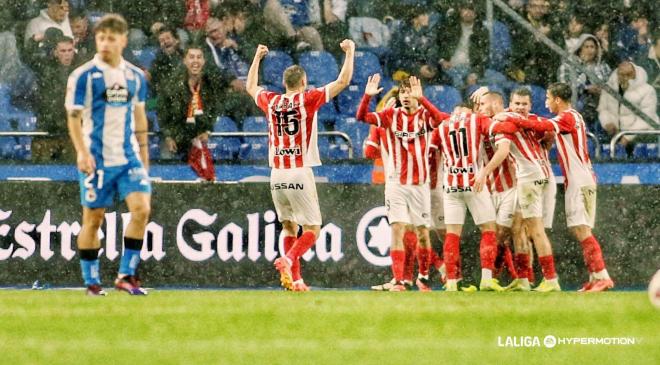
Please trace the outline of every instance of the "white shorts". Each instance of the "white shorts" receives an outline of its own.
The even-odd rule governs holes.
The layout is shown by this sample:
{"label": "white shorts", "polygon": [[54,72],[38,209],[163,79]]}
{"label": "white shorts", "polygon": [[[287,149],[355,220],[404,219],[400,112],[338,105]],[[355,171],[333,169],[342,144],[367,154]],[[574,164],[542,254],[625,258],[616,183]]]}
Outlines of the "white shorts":
{"label": "white shorts", "polygon": [[556,202],[557,184],[554,174],[551,173],[548,182],[548,186],[544,192],[543,201],[543,215],[544,227],[547,229],[552,229],[554,218],[554,214]]}
{"label": "white shorts", "polygon": [[543,206],[545,190],[547,190],[548,183],[548,179],[543,179],[539,180],[523,182],[518,181],[517,185],[518,195],[518,202],[523,219],[532,218],[543,218]]}
{"label": "white shorts", "polygon": [[430,190],[431,200],[431,228],[438,230],[439,229],[446,229],[445,221],[444,216],[443,193],[443,189],[439,186],[438,188]]}
{"label": "white shorts", "polygon": [[467,208],[469,210],[476,225],[480,225],[489,222],[496,222],[496,217],[495,209],[491,199],[490,194],[486,189],[478,193],[470,191],[464,192],[452,192],[448,193],[445,189],[443,198],[445,214],[445,224],[460,225],[464,225]]}
{"label": "white shorts", "polygon": [[312,169],[308,167],[301,168],[281,169],[272,169],[270,185],[272,197],[278,217],[279,221],[292,221],[300,225],[322,225],[322,220],[318,200],[314,177]]}
{"label": "white shorts", "polygon": [[428,183],[423,185],[404,185],[387,182],[385,189],[385,203],[390,224],[396,222],[428,227],[431,225],[430,214],[431,206],[430,195],[430,191]]}
{"label": "white shorts", "polygon": [[569,186],[565,194],[565,201],[567,224],[569,228],[574,226],[585,225],[593,228],[595,225],[595,218],[597,195],[596,185],[582,186],[583,187],[569,185]]}
{"label": "white shorts", "polygon": [[511,228],[513,223],[513,217],[517,204],[517,192],[515,187],[502,192],[495,192],[490,195],[496,212],[496,224],[505,227]]}

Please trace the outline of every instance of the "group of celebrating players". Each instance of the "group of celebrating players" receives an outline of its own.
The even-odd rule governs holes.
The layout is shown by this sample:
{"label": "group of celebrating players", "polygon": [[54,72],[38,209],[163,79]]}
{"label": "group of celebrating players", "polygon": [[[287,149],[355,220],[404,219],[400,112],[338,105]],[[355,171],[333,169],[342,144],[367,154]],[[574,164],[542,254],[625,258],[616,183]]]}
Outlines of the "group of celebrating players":
{"label": "group of celebrating players", "polygon": [[[553,84],[548,88],[546,104],[556,117],[548,120],[531,114],[531,97],[525,88],[513,92],[509,110],[505,110],[502,95],[483,88],[473,93],[474,108],[459,106],[450,113],[439,111],[423,94],[421,82],[414,76],[401,82],[392,98],[386,98],[384,110],[369,112],[370,99],[381,92],[379,75],[370,76],[356,118],[372,125],[366,154],[382,156],[386,172],[385,203],[392,232],[391,254],[393,279],[376,289],[404,292],[412,287],[414,261],[418,262],[418,275],[415,284],[420,291],[430,291],[429,267],[439,268],[447,291],[457,291],[461,277],[460,238],[468,209],[481,231],[480,254],[482,271],[480,291],[530,290],[533,279],[531,244],[535,248],[544,278],[534,290],[544,292],[561,290],[555,269],[552,247],[544,229],[552,226],[556,186],[546,148],[556,140],[566,191],[567,225],[581,244],[590,278],[581,291],[603,291],[615,286],[607,273],[599,244],[591,231],[595,221],[596,183],[586,145],[585,125],[579,113],[570,107],[571,89],[567,84]],[[107,295],[100,285],[98,252],[100,248],[97,232],[116,193],[125,201],[132,216],[124,238],[124,249],[115,287],[136,296],[147,294],[136,275],[145,228],[149,218],[151,188],[148,176],[147,124],[145,114],[146,83],[143,72],[120,56],[127,42],[127,23],[119,16],[110,14],[101,19],[94,28],[98,52],[94,59],[75,70],[69,78],[66,101],[69,131],[77,154],[84,222],[78,239],[82,273],[89,296]],[[308,89],[305,70],[295,64],[283,72],[284,94],[275,93],[258,86],[259,65],[269,48],[259,44],[248,74],[246,89],[268,120],[272,199],[284,231],[284,255],[274,261],[283,287],[293,291],[309,291],[300,273],[299,257],[315,244],[322,221],[312,167],[320,165],[317,137],[317,111],[350,84],[353,72],[355,45],[350,39],[339,44],[346,55],[338,78],[324,87]],[[513,280],[505,289],[498,284],[496,268],[499,261],[505,263]],[[444,239],[442,260],[432,248],[429,230],[432,226]],[[292,189],[273,189],[284,184]]]}

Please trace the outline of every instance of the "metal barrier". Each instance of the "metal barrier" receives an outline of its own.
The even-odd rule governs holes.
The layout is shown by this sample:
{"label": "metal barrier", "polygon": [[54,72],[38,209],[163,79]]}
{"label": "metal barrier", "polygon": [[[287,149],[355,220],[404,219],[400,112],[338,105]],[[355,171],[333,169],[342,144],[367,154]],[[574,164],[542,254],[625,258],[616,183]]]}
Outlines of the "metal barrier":
{"label": "metal barrier", "polygon": [[[268,137],[270,133],[266,132],[213,132],[209,133],[209,137],[228,137],[232,138],[241,137]],[[320,136],[334,136],[339,137],[345,140],[348,147],[349,159],[353,159],[353,153],[354,149],[352,140],[346,133],[338,131],[322,131],[317,133]]]}
{"label": "metal barrier", "polygon": [[592,139],[595,144],[595,157],[596,159],[600,159],[601,155],[601,146],[599,141],[595,134],[591,132],[586,132],[587,137],[591,139]]}
{"label": "metal barrier", "polygon": [[[637,131],[621,131],[612,138],[610,142],[610,158],[615,159],[615,150],[616,144],[623,136],[628,135],[656,135],[660,137],[660,130],[641,130]],[[660,152],[659,155],[660,158]]]}

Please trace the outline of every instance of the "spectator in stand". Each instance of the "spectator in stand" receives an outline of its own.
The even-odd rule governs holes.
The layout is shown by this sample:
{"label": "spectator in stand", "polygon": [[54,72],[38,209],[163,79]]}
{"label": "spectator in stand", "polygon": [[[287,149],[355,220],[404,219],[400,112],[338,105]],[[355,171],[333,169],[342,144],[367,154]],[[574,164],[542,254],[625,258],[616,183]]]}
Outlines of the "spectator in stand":
{"label": "spectator in stand", "polygon": [[582,16],[576,14],[570,15],[570,19],[566,28],[564,39],[565,50],[569,53],[573,53],[579,45],[580,39],[583,33],[585,26]]}
{"label": "spectator in stand", "polygon": [[348,0],[318,0],[321,7],[321,24],[318,29],[326,49],[339,59],[345,54],[339,46],[342,40],[348,38],[348,28],[346,15],[348,4]]}
{"label": "spectator in stand", "polygon": [[476,84],[478,79],[484,76],[484,69],[488,61],[490,43],[489,34],[479,18],[475,1],[471,0],[462,0],[457,7],[458,11],[454,12],[450,18],[440,26],[438,34],[443,36],[438,37],[439,64],[444,74],[453,86],[459,89]]}
{"label": "spectator in stand", "polygon": [[272,26],[275,31],[285,34],[287,38],[294,41],[295,45],[295,49],[299,52],[310,50],[314,50],[319,51],[324,49],[322,39],[318,31],[314,26],[320,24],[320,13],[318,8],[315,9],[310,5],[314,2],[310,0],[265,0],[264,5],[264,16],[267,22]]}
{"label": "spectator in stand", "polygon": [[44,55],[38,48],[38,43],[31,39],[26,47],[25,59],[36,75],[37,81],[37,98],[36,102],[37,130],[50,133],[49,137],[33,137],[32,142],[32,160],[39,163],[54,161],[74,164],[76,155],[67,132],[67,119],[64,104],[66,86],[69,74],[76,68],[77,63],[73,39],[65,36],[61,34],[53,40],[52,52]]}
{"label": "spectator in stand", "polygon": [[175,72],[182,65],[183,55],[183,51],[177,33],[173,28],[167,27],[162,27],[157,36],[160,48],[152,65],[150,70],[152,89],[156,96],[160,94],[160,90],[163,84],[174,76]]}
{"label": "spectator in stand", "polygon": [[[400,12],[403,22],[393,34],[390,44],[391,51],[390,70],[396,73],[402,71],[410,75],[416,75],[426,84],[435,84],[439,79],[439,73],[436,60],[440,60],[436,32],[429,27],[429,8],[427,2],[423,0],[416,0],[407,5],[401,5]],[[393,79],[398,79],[397,75],[393,75]]]}
{"label": "spectator in stand", "polygon": [[42,9],[39,15],[28,23],[25,34],[25,44],[30,38],[40,43],[44,38],[46,29],[54,27],[61,30],[64,35],[73,39],[73,33],[68,19],[69,5],[68,0],[47,0],[47,9]]}
{"label": "spectator in stand", "polygon": [[649,50],[647,57],[641,57],[637,63],[641,67],[646,71],[648,78],[648,83],[653,86],[656,92],[656,96],[658,97],[658,104],[660,104],[660,28],[654,34],[654,41],[653,46]]}
{"label": "spectator in stand", "polygon": [[17,44],[17,40],[12,28],[14,24],[11,22],[12,16],[11,8],[0,8],[0,84],[12,86],[12,90],[16,81],[29,72],[21,60],[19,53],[19,44]]}
{"label": "spectator in stand", "polygon": [[165,158],[178,156],[187,161],[193,145],[192,143],[205,145],[208,140],[208,135],[221,111],[220,103],[224,92],[228,85],[227,81],[216,68],[204,67],[206,60],[204,54],[204,47],[193,43],[187,47],[184,53],[183,63],[172,78],[164,81],[166,85],[160,89],[161,93],[158,99],[158,115],[162,133],[165,138],[166,151],[160,155]]}
{"label": "spectator in stand", "polygon": [[600,45],[602,53],[602,60],[611,68],[616,67],[618,63],[616,54],[612,50],[610,39],[610,26],[608,22],[604,22],[599,24],[594,27],[595,30],[594,35],[598,38]]}
{"label": "spectator in stand", "polygon": [[69,19],[73,35],[74,44],[78,59],[82,62],[86,61],[92,58],[95,52],[95,41],[93,36],[89,29],[89,20],[87,14],[84,10],[74,10],[69,13]]}
{"label": "spectator in stand", "polygon": [[619,62],[637,59],[647,54],[651,44],[651,40],[649,30],[650,25],[648,18],[649,11],[643,6],[639,5],[632,8],[630,12],[630,22],[626,24],[618,31],[615,44],[617,57]]}
{"label": "spectator in stand", "polygon": [[[629,61],[624,61],[618,67],[616,71],[612,73],[608,81],[608,85],[615,90],[624,98],[637,107],[650,118],[658,124],[657,105],[657,98],[655,89],[647,83],[647,76],[645,70]],[[645,130],[654,129],[648,123],[628,109],[607,93],[601,93],[598,109],[601,125],[611,137],[620,131],[639,130]],[[629,155],[632,151],[634,135],[621,137],[620,143],[625,146]]]}
{"label": "spectator in stand", "polygon": [[211,12],[211,6],[209,0],[185,0],[185,16],[183,24],[185,29],[191,32],[204,30],[206,23],[210,16]]}
{"label": "spectator in stand", "polygon": [[[578,100],[577,107],[580,111],[590,131],[594,131],[595,124],[598,118],[598,113],[597,109],[601,92],[601,88],[592,80],[588,78],[586,74],[578,71],[568,64],[564,62],[559,69],[558,81],[565,83],[572,84],[574,79],[576,85]],[[579,59],[582,65],[594,73],[595,73],[601,83],[607,82],[612,70],[606,63],[602,61],[602,51],[596,37],[590,34],[583,34],[579,39],[577,45],[577,49],[573,52]],[[571,77],[572,72],[576,73]]]}
{"label": "spectator in stand", "polygon": [[[560,65],[560,57],[547,47],[540,44],[535,35],[531,34],[528,30],[516,24],[510,29],[512,41],[512,62],[509,72],[509,76],[517,82],[547,86],[551,79],[548,75],[554,74]],[[529,0],[525,8],[525,12],[523,16],[535,29],[549,38],[557,44],[563,44],[561,33],[547,18],[550,9],[545,0]]]}

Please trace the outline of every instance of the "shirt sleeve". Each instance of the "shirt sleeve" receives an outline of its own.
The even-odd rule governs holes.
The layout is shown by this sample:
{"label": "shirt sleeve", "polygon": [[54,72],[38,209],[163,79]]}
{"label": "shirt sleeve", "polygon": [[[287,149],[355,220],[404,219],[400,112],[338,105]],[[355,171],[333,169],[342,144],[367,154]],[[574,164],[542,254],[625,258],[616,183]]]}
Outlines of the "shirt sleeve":
{"label": "shirt sleeve", "polygon": [[318,110],[321,106],[329,101],[329,93],[327,93],[327,87],[320,87],[322,88],[317,88],[306,91],[304,95],[305,105],[311,107],[315,110]]}
{"label": "shirt sleeve", "polygon": [[554,118],[547,120],[556,125],[555,129],[556,129],[558,133],[572,133],[575,129],[575,122],[574,118],[571,113],[564,112]]}
{"label": "shirt sleeve", "polygon": [[260,87],[255,95],[255,102],[260,109],[267,115],[269,114],[268,106],[270,102],[276,95],[276,93],[268,91]]}
{"label": "shirt sleeve", "polygon": [[440,130],[438,129],[434,129],[431,135],[430,143],[429,147],[432,149],[440,149],[441,141],[440,134]]}
{"label": "shirt sleeve", "polygon": [[68,110],[82,110],[85,105],[85,100],[87,88],[88,78],[88,73],[82,73],[74,71],[69,77],[67,82],[67,86],[65,100],[65,108]]}
{"label": "shirt sleeve", "polygon": [[145,77],[142,72],[135,72],[138,83],[137,91],[134,100],[135,104],[140,105],[144,105],[146,102],[148,91],[148,85]]}

